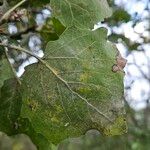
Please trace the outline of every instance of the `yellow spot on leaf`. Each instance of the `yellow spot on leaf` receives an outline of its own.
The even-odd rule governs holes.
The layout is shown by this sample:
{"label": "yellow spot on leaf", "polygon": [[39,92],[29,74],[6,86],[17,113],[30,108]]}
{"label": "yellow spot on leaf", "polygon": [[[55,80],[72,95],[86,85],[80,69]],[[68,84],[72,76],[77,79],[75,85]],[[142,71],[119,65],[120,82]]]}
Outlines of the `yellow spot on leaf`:
{"label": "yellow spot on leaf", "polygon": [[51,119],[52,122],[59,123],[59,119],[54,115]]}
{"label": "yellow spot on leaf", "polygon": [[27,103],[29,107],[31,110],[32,111],[36,111],[38,109],[39,105],[39,103],[37,101],[33,100],[27,100]]}
{"label": "yellow spot on leaf", "polygon": [[115,122],[113,122],[115,123],[107,126],[106,127],[104,130],[104,134],[107,135],[118,135],[124,133],[128,132],[127,131],[127,127],[125,118],[123,116],[119,116],[121,117],[116,118]]}
{"label": "yellow spot on leaf", "polygon": [[88,80],[89,76],[89,74],[85,73],[83,74],[81,74],[80,77],[80,81],[81,81],[84,82],[82,81],[86,82]]}

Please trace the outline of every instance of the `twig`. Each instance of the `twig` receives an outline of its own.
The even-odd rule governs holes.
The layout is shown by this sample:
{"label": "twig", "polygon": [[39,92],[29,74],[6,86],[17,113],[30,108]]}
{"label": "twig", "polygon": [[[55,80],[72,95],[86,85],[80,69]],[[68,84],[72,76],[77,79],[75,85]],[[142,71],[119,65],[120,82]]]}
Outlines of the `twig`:
{"label": "twig", "polygon": [[90,103],[89,103],[87,99],[83,97],[78,93],[71,89],[71,88],[67,81],[65,80],[60,76],[59,76],[57,71],[53,68],[45,61],[38,56],[27,50],[21,47],[16,46],[12,45],[8,45],[3,43],[0,43],[0,45],[6,47],[14,49],[19,51],[24,52],[36,58],[37,59],[52,72],[56,77],[57,78],[68,88],[69,91],[70,89],[71,93],[72,93],[84,101],[89,106],[97,112],[106,119],[110,122],[113,123],[113,122],[109,117],[104,114],[97,108]]}
{"label": "twig", "polygon": [[5,48],[4,46],[5,51],[5,55],[8,62],[13,73],[18,83],[21,85],[21,82],[17,75],[15,70],[11,63],[10,64],[9,56],[7,50],[6,46]]}
{"label": "twig", "polygon": [[0,20],[0,24],[2,24],[4,20],[7,20],[11,12],[14,11],[14,10],[28,0],[23,0],[21,1],[15,5],[15,6],[10,9],[2,16]]}

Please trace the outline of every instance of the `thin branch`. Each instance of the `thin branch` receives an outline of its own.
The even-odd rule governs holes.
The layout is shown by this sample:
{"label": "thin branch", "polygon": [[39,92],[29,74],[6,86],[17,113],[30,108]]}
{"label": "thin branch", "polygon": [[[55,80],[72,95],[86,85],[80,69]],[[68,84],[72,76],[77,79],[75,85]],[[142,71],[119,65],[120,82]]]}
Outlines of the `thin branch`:
{"label": "thin branch", "polygon": [[15,5],[15,6],[10,9],[2,16],[0,20],[0,24],[2,24],[3,21],[8,19],[9,16],[11,12],[15,11],[14,10],[28,0],[23,0],[21,1]]}
{"label": "thin branch", "polygon": [[5,51],[5,55],[8,62],[13,73],[18,83],[21,85],[21,82],[17,75],[15,70],[11,63],[10,64],[9,56],[7,50],[6,46],[5,48],[4,46]]}
{"label": "thin branch", "polygon": [[143,77],[149,81],[150,81],[150,79],[143,71],[140,66],[136,64],[136,62],[132,63],[128,63],[128,65],[135,65]]}
{"label": "thin branch", "polygon": [[71,89],[71,88],[67,81],[65,80],[60,76],[59,76],[57,71],[53,68],[45,61],[38,56],[27,50],[21,47],[16,46],[12,45],[8,45],[6,44],[0,43],[0,45],[6,47],[14,49],[19,51],[24,52],[36,58],[37,59],[51,71],[56,77],[57,78],[68,88],[69,91],[70,89],[71,93],[72,93],[84,101],[89,106],[97,112],[106,119],[110,122],[113,123],[113,122],[109,117],[104,114],[97,108],[90,103],[89,103],[87,99],[83,97],[78,93]]}

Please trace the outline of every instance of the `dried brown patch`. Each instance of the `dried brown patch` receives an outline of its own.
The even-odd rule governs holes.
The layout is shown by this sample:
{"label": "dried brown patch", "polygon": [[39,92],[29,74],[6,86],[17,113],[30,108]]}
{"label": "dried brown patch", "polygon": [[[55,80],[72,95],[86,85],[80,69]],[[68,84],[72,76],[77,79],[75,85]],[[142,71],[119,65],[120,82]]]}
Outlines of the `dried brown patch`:
{"label": "dried brown patch", "polygon": [[115,72],[122,71],[125,72],[123,70],[127,62],[127,60],[121,56],[120,52],[118,51],[116,58],[116,65],[115,63],[112,67],[112,71]]}

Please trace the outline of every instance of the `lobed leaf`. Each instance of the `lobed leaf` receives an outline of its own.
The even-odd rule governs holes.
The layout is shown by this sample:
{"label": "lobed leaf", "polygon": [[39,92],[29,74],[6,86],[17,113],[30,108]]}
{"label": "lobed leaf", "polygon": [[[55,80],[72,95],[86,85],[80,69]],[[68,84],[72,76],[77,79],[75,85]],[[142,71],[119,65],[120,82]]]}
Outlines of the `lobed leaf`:
{"label": "lobed leaf", "polygon": [[104,18],[110,17],[111,13],[111,9],[110,9],[106,0],[84,0],[80,1],[76,0],[51,0],[50,3],[51,6],[53,11],[53,16],[60,20],[64,26],[69,26],[74,25],[79,26],[83,28],[91,28],[91,30],[96,23],[104,20]]}
{"label": "lobed leaf", "polygon": [[[15,81],[7,80],[3,86],[3,81],[11,77],[10,73],[5,74],[7,64],[2,61],[0,67],[0,71],[5,70],[0,75],[0,81],[2,86],[0,94],[0,119],[6,122],[0,124],[0,130],[5,131],[10,134],[19,133],[24,133],[30,136],[34,143],[36,143],[39,149],[51,149],[51,142],[57,144],[62,140],[71,137],[79,136],[85,134],[88,130],[93,129],[99,130],[104,135],[118,135],[126,132],[126,124],[124,115],[123,92],[123,78],[124,74],[122,70],[125,64],[125,60],[119,55],[115,46],[111,43],[107,41],[107,31],[103,28],[93,31],[91,30],[96,23],[111,15],[111,11],[109,8],[106,0],[82,0],[82,2],[74,0],[51,0],[51,5],[53,12],[53,17],[52,21],[54,26],[54,41],[48,42],[44,56],[42,59],[28,51],[24,51],[34,56],[40,61],[36,64],[33,64],[27,67],[25,72],[21,79],[22,82],[21,89],[14,82]],[[43,32],[46,39],[51,37],[47,31],[50,28],[44,27]],[[11,89],[12,84],[16,85]]]}
{"label": "lobed leaf", "polygon": [[106,29],[100,29],[95,31],[83,30],[73,26],[67,29],[58,40],[49,42],[45,51],[45,57],[38,64],[34,64],[28,67],[27,68],[22,78],[23,104],[22,106],[21,117],[29,118],[34,128],[37,132],[41,133],[55,144],[68,137],[80,136],[90,129],[96,129],[105,135],[117,135],[126,132],[126,125],[124,116],[123,103],[122,96],[123,98],[123,78],[124,74],[121,72],[113,73],[112,68],[115,63],[117,52],[116,48],[111,43],[106,40]]}

